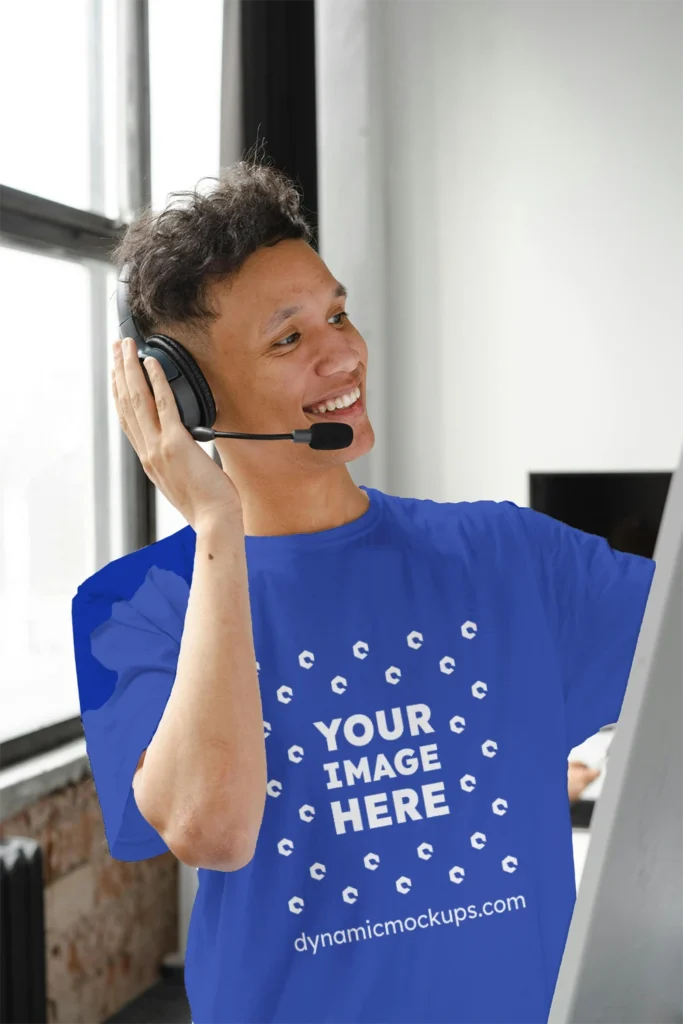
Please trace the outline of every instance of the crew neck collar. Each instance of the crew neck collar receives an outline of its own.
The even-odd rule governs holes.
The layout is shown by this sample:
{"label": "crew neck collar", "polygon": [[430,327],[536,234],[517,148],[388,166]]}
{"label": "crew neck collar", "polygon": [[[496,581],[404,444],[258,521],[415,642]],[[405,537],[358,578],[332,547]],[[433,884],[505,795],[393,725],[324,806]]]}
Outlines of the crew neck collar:
{"label": "crew neck collar", "polygon": [[377,523],[381,515],[381,494],[375,489],[360,485],[360,489],[366,493],[370,500],[369,506],[360,517],[333,528],[316,532],[267,536],[245,536],[247,558],[264,554],[268,556],[283,552],[288,553],[310,551],[357,539],[371,530]]}

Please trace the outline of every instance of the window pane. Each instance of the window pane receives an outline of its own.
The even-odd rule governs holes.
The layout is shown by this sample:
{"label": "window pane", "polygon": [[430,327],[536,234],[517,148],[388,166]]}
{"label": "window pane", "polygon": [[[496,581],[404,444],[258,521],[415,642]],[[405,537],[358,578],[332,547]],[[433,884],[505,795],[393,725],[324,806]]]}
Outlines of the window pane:
{"label": "window pane", "polygon": [[206,0],[193,6],[189,17],[187,0],[149,0],[152,205],[157,211],[166,206],[169,192],[194,189],[202,177],[218,175],[220,162],[220,111],[223,0]]}
{"label": "window pane", "polygon": [[3,624],[3,641],[0,647],[0,741],[79,714],[72,639],[71,600],[79,583],[95,569],[93,477],[90,294],[88,270],[77,264],[0,247],[0,278],[11,301],[4,304],[5,332],[3,386],[0,420],[0,475],[3,480],[0,534],[0,620]]}
{"label": "window pane", "polygon": [[3,47],[0,65],[0,94],[3,98],[0,113],[0,183],[75,207],[117,217],[115,189],[116,168],[115,161],[116,130],[115,93],[116,43],[115,23],[116,5],[106,0],[68,0],[67,4],[46,0],[4,4],[2,18]]}

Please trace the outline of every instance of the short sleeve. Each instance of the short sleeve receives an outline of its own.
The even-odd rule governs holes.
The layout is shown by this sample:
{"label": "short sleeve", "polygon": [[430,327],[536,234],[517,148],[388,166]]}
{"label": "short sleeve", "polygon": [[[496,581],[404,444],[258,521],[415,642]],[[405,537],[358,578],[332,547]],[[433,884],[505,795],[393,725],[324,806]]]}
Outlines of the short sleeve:
{"label": "short sleeve", "polygon": [[142,816],[135,801],[132,782],[140,756],[152,740],[160,722],[174,682],[189,591],[187,580],[171,571],[151,565],[144,578],[130,596],[119,599],[99,583],[96,575],[80,587],[72,602],[73,635],[80,704],[87,751],[104,822],[110,856],[123,861],[144,860],[168,851],[165,841]]}
{"label": "short sleeve", "polygon": [[514,510],[523,532],[529,558],[535,572],[552,639],[556,647],[566,712],[568,752],[601,728],[618,720],[626,690],[656,565],[650,558],[613,549],[605,538],[571,527],[543,513],[506,502]]}

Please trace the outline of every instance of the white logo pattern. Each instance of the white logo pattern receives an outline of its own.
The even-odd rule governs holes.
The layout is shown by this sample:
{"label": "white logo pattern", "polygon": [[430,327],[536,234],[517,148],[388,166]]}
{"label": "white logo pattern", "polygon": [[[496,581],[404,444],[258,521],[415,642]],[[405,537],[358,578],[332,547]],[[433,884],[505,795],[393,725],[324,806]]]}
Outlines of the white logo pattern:
{"label": "white logo pattern", "polygon": [[[424,634],[415,629],[406,636],[407,646],[415,650],[421,649],[424,642]],[[329,684],[335,694],[347,693],[349,682],[345,677],[337,674]],[[385,669],[385,681],[393,686],[401,682],[401,668],[392,665]],[[363,858],[364,868],[375,872],[380,867],[380,855],[369,851]],[[494,739],[487,739],[481,745],[481,754],[489,759],[496,756],[499,746]],[[457,663],[449,654],[439,660],[440,673],[453,675]],[[353,644],[353,656],[362,661],[368,657],[370,649],[365,641],[360,640]],[[471,687],[472,697],[479,700],[484,699],[488,691],[487,683],[478,679]],[[458,735],[465,731],[466,719],[461,715],[454,715],[449,722],[451,732]],[[465,792],[473,792],[476,787],[476,777],[468,772],[460,778],[460,789]],[[276,845],[281,856],[289,857],[294,852],[294,841],[283,837]],[[429,860],[435,852],[432,843],[423,842],[415,849],[420,860]],[[476,830],[470,837],[472,849],[481,850],[486,846],[487,838],[485,833]],[[468,620],[461,625],[461,634],[464,639],[473,640],[477,633],[477,624]],[[309,866],[309,874],[315,881],[321,881],[326,876],[326,866],[317,862]],[[294,695],[293,688],[282,685],[276,691],[277,699],[283,704],[289,704]],[[491,803],[491,811],[498,816],[506,815],[509,803],[501,796]],[[359,889],[348,885],[341,893],[345,903],[354,904],[360,897]],[[314,652],[303,650],[298,657],[301,668],[308,670],[315,664]],[[465,877],[465,869],[455,864],[447,873],[451,882],[461,884]],[[404,875],[395,880],[396,891],[402,894],[410,892],[413,884],[410,878]],[[309,824],[315,817],[315,808],[308,803],[299,808],[299,818]],[[288,902],[290,912],[301,914],[306,904],[301,896],[292,896]],[[508,854],[501,862],[502,871],[513,873],[519,864],[516,857]],[[288,751],[289,760],[298,764],[303,758],[304,750],[300,745],[291,745]],[[274,779],[267,782],[267,795],[276,798],[282,793],[282,783]],[[264,720],[264,737],[271,735],[272,725]],[[257,661],[257,671],[261,667]]]}

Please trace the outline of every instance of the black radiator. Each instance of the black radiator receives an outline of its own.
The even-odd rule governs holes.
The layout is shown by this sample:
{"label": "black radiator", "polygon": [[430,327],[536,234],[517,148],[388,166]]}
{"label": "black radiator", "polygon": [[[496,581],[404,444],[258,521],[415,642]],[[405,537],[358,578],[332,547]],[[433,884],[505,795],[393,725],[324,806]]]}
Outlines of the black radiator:
{"label": "black radiator", "polygon": [[0,840],[0,1024],[46,1024],[46,976],[43,865],[42,851],[39,844],[30,838],[11,837]]}

